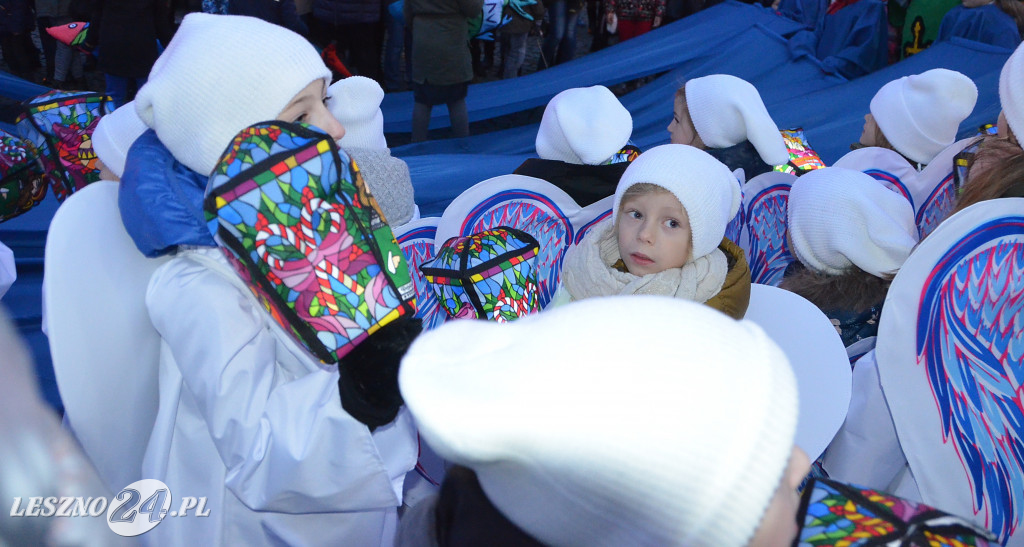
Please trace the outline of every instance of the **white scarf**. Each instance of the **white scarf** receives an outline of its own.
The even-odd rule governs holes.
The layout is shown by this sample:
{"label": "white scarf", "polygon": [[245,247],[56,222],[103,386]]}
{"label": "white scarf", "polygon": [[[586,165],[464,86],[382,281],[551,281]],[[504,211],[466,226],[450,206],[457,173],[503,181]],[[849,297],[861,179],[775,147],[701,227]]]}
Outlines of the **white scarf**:
{"label": "white scarf", "polygon": [[612,265],[621,259],[613,219],[608,219],[591,230],[580,243],[567,251],[562,272],[562,283],[573,301],[594,297],[617,295],[646,294],[670,296],[703,303],[721,291],[729,267],[725,254],[717,248],[709,254],[692,260],[679,268],[673,268],[654,274],[639,276],[617,270]]}

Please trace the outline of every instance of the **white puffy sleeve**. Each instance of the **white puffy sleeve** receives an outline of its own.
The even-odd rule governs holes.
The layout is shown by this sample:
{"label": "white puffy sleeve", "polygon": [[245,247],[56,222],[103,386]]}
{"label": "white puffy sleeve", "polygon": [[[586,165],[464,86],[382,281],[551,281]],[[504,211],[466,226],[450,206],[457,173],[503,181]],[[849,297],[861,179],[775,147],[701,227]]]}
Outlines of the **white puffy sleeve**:
{"label": "white puffy sleeve", "polygon": [[181,256],[161,267],[151,278],[146,300],[151,320],[170,350],[183,379],[183,389],[191,394],[221,460],[200,465],[224,465],[226,486],[250,509],[292,513],[355,511],[396,507],[400,503],[370,431],[342,410],[337,386],[338,374],[310,366],[299,372],[281,366],[281,358],[295,359],[294,354],[278,355],[285,350],[269,326],[269,320],[246,289],[206,266]]}
{"label": "white puffy sleeve", "polygon": [[823,461],[823,467],[830,477],[836,480],[891,492],[890,486],[908,464],[899,442],[893,421],[880,384],[874,349],[858,360],[854,369],[851,402],[845,422],[829,446]]}

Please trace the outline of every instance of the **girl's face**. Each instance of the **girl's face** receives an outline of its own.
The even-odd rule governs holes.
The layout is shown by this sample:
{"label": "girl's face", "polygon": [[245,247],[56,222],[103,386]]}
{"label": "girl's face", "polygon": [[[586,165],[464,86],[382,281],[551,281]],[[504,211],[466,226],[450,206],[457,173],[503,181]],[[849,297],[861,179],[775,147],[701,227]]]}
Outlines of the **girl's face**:
{"label": "girl's face", "polygon": [[341,139],[345,133],[345,129],[329,111],[325,106],[326,96],[326,88],[323,80],[317,78],[296,95],[277,117],[278,120],[288,122],[302,122],[314,126],[329,135],[336,141]]}
{"label": "girl's face", "polygon": [[875,137],[877,129],[877,125],[872,114],[868,113],[864,118],[865,120],[859,142],[861,144],[868,147],[878,145],[875,141]]}
{"label": "girl's face", "polygon": [[668,191],[647,193],[631,197],[620,205],[620,210],[617,220],[617,237],[620,256],[631,274],[639,276],[657,273],[673,268],[679,268],[688,262],[691,252],[691,231],[688,215],[676,197]]}
{"label": "girl's face", "polygon": [[673,117],[667,129],[670,134],[670,140],[672,144],[681,144],[693,146],[697,148],[703,149],[704,145],[696,131],[688,113],[688,109],[682,97],[676,96],[674,102]]}
{"label": "girl's face", "polygon": [[754,536],[748,547],[786,547],[791,546],[799,530],[797,522],[797,513],[799,509],[799,496],[796,490],[810,469],[810,462],[808,456],[798,447],[794,446],[791,455],[787,468]]}

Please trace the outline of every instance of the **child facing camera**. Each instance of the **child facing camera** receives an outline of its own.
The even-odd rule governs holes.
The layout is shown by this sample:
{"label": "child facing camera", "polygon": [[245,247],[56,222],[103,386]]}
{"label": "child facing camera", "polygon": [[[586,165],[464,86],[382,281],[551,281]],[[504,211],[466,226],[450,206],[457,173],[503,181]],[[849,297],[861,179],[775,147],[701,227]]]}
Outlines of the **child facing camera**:
{"label": "child facing camera", "polygon": [[670,144],[656,147],[642,154],[626,169],[616,189],[611,217],[594,227],[580,243],[567,252],[562,272],[562,283],[552,300],[553,305],[600,296],[639,294],[661,295],[704,303],[736,318],[742,318],[749,302],[750,274],[742,249],[724,237],[726,226],[738,210],[740,199],[739,183],[726,166],[706,153],[690,146]]}

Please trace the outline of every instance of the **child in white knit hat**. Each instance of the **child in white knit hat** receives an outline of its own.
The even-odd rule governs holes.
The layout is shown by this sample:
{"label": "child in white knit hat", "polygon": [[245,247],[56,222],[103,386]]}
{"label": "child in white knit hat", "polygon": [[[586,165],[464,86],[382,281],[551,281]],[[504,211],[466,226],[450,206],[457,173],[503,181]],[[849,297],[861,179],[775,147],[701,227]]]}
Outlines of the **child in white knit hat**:
{"label": "child in white knit hat", "polygon": [[352,76],[338,81],[329,87],[326,104],[331,113],[345,128],[345,135],[337,142],[356,162],[371,191],[381,208],[390,226],[397,227],[419,217],[408,166],[404,161],[391,155],[383,131],[383,116],[380,107],[385,92],[375,80],[361,76]]}
{"label": "child in white knit hat", "polygon": [[[734,320],[698,304],[671,298],[630,296],[587,300],[507,324],[455,321],[420,336],[403,360],[399,385],[424,439],[439,455],[459,465],[449,473],[439,498],[425,500],[404,515],[398,546],[458,545],[657,546],[724,547],[790,545],[796,535],[797,487],[809,468],[807,457],[794,443],[798,404],[795,377],[783,352],[755,323]],[[532,351],[529,359],[509,359],[526,341]]]}
{"label": "child in white knit hat", "polygon": [[903,77],[885,84],[872,98],[859,141],[855,146],[873,146],[891,149],[903,156],[913,165],[924,166],[955,141],[959,126],[973,110],[978,96],[977,88],[971,79],[956,71],[939,68],[922,73]]}
{"label": "child in white knit hat", "polygon": [[101,180],[119,181],[124,170],[128,150],[138,137],[142,135],[148,128],[136,113],[134,100],[118,108],[113,112],[101,118],[97,124],[92,136],[93,148],[97,156]]}
{"label": "child in white knit hat", "polygon": [[791,159],[779,129],[768,113],[757,89],[750,83],[732,75],[716,74],[689,80],[678,89],[674,97],[672,120],[667,128],[671,143],[688,145],[705,150],[733,170],[743,168],[746,181],[787,162]]}
{"label": "child in white knit hat", "polygon": [[828,167],[805,174],[793,183],[788,202],[788,235],[791,250],[798,261],[791,266],[779,287],[796,293],[818,306],[833,322],[847,347],[858,341],[875,336],[883,303],[891,281],[919,240],[913,208],[907,198],[863,172],[837,167]]}
{"label": "child in white knit hat", "polygon": [[[247,16],[188,14],[135,99],[137,114],[151,128],[130,149],[118,199],[124,226],[141,252],[150,257],[174,254],[151,275],[144,306],[160,340],[159,362],[138,365],[159,367],[159,407],[142,465],[142,478],[161,479],[174,493],[204,495],[210,517],[168,519],[147,534],[155,543],[174,545],[233,543],[252,545],[290,544],[391,545],[404,476],[416,464],[415,428],[402,408],[397,389],[397,361],[411,339],[394,341],[396,354],[390,380],[375,383],[342,381],[337,365],[327,366],[303,347],[256,300],[244,281],[261,274],[235,270],[213,238],[202,205],[209,177],[236,135],[255,123],[270,120],[301,122],[337,141],[346,133],[324,104],[331,73],[307,39],[280,26]],[[267,227],[264,251],[271,257],[308,253],[307,231],[279,232],[277,224]],[[282,132],[269,128],[264,151],[256,147],[226,161],[245,171],[294,141],[277,141]],[[307,195],[301,190],[312,176],[327,176],[310,167],[305,176],[279,188],[293,196],[270,205],[282,209],[282,217],[297,218],[294,201]],[[321,204],[307,200],[304,210],[317,222]],[[361,348],[388,337],[373,336]]]}
{"label": "child in white knit hat", "polygon": [[613,194],[619,180],[628,163],[616,160],[619,153],[627,146],[633,127],[631,115],[610,90],[603,86],[594,86],[586,88],[572,88],[561,92],[551,99],[545,109],[536,138],[536,150],[539,158],[526,159],[513,173],[543,179],[566,191],[579,205],[585,206]]}
{"label": "child in white knit hat", "polygon": [[567,251],[562,268],[562,283],[552,300],[553,306],[593,297],[634,294],[656,294],[704,303],[736,318],[742,318],[749,302],[750,274],[742,249],[723,237],[727,224],[736,214],[740,201],[739,183],[727,167],[706,153],[690,146],[670,144],[656,147],[640,155],[625,171],[616,190],[611,217],[594,227],[581,242]]}

